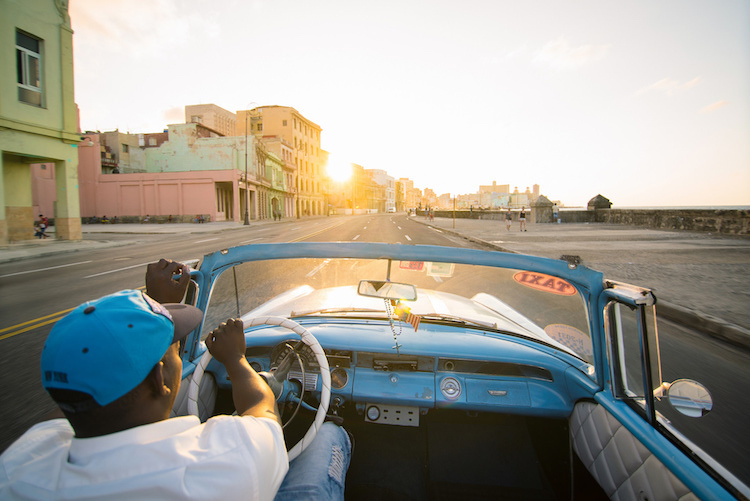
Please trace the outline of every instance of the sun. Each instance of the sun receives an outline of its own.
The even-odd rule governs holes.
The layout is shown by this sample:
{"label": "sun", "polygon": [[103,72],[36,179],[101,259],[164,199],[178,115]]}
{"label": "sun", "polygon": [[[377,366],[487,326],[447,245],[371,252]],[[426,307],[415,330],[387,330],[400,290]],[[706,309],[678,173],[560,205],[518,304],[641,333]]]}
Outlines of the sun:
{"label": "sun", "polygon": [[331,154],[326,168],[328,176],[334,181],[339,182],[343,182],[349,180],[352,174],[352,164],[345,162],[338,158],[334,158]]}

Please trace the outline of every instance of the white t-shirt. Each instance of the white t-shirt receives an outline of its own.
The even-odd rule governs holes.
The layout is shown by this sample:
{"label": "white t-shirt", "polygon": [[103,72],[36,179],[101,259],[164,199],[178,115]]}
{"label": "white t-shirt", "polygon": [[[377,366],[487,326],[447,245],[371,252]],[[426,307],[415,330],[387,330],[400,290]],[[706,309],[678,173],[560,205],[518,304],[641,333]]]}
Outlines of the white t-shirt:
{"label": "white t-shirt", "polygon": [[135,499],[139,500],[162,499],[235,499],[272,500],[288,470],[288,458],[281,428],[273,419],[230,416],[215,416],[202,425],[197,417],[185,415],[99,437],[77,439],[67,420],[58,419],[41,423],[31,428],[0,456],[0,499]]}

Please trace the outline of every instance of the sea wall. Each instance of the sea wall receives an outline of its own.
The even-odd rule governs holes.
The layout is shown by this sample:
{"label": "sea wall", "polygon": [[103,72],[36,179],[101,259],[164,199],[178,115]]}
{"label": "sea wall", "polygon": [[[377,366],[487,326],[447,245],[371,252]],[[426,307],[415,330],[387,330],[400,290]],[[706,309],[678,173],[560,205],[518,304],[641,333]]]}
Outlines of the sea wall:
{"label": "sea wall", "polygon": [[601,209],[597,210],[567,210],[559,212],[563,223],[574,223],[589,222],[635,226],[658,229],[681,230],[728,235],[750,235],[750,211],[744,210],[677,209]]}

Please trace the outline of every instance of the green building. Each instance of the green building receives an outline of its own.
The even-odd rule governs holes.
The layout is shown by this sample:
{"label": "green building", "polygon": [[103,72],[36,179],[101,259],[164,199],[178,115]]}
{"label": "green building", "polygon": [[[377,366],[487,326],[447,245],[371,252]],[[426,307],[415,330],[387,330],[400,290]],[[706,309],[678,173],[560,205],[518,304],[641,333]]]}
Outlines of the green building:
{"label": "green building", "polygon": [[57,239],[78,240],[82,239],[77,176],[79,136],[77,110],[74,100],[72,31],[66,0],[0,0],[0,244],[33,238],[33,223],[36,217],[33,206],[31,164],[52,163],[55,171],[56,197],[54,214],[44,214],[54,219]]}

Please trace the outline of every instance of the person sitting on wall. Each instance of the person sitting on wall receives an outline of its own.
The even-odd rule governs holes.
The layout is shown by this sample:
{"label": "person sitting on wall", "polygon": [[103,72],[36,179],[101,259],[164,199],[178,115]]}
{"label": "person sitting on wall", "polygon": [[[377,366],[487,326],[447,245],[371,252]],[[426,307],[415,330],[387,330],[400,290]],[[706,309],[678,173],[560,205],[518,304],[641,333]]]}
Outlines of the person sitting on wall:
{"label": "person sitting on wall", "polygon": [[143,218],[142,223],[148,223],[150,221],[150,217],[148,214]]}

